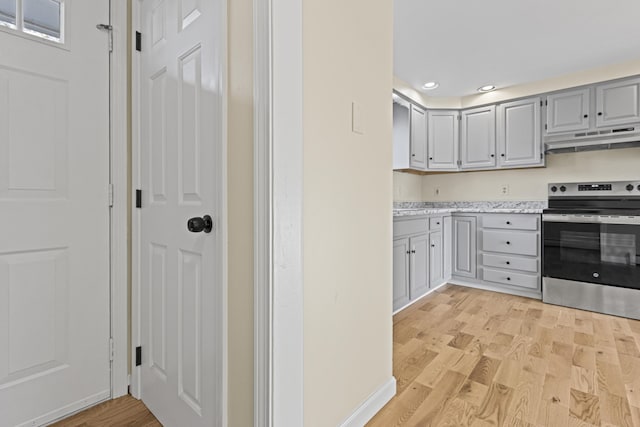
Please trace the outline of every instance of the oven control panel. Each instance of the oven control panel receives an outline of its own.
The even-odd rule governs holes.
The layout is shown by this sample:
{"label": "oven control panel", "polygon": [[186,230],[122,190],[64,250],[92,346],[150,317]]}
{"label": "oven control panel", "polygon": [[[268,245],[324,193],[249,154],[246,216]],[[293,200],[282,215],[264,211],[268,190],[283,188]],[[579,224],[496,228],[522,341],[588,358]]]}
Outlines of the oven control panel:
{"label": "oven control panel", "polygon": [[589,197],[610,196],[640,196],[640,181],[616,181],[614,182],[601,182],[579,183],[554,183],[548,184],[548,194],[550,198],[556,197],[579,196]]}

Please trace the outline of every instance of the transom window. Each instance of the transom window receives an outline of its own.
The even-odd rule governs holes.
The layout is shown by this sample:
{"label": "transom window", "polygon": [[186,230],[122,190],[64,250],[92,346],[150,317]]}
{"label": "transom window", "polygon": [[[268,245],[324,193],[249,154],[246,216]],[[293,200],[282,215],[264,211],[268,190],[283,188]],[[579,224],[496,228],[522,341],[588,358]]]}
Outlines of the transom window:
{"label": "transom window", "polygon": [[59,43],[63,43],[63,22],[64,0],[0,0],[0,26],[7,27],[34,36]]}

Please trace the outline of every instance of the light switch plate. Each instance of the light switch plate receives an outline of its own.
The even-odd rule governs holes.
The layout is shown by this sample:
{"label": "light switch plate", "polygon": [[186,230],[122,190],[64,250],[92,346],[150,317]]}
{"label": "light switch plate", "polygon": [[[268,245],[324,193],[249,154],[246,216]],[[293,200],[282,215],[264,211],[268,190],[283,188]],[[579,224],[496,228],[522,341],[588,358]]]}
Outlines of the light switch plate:
{"label": "light switch plate", "polygon": [[362,108],[360,104],[354,101],[352,104],[352,132],[359,134],[364,134],[364,130],[363,117]]}

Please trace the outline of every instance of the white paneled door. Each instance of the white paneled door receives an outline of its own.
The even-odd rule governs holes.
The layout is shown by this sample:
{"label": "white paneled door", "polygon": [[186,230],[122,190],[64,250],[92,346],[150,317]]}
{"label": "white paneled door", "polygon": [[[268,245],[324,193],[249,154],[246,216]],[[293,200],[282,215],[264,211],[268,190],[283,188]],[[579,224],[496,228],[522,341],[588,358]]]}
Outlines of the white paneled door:
{"label": "white paneled door", "polygon": [[221,74],[223,54],[222,23],[224,18],[220,0],[142,0],[140,14],[141,41],[139,89],[140,109],[140,129],[139,178],[142,194],[139,232],[141,340],[141,399],[165,426],[222,426],[222,331],[223,307],[220,216],[222,212],[221,205],[223,91]]}
{"label": "white paneled door", "polygon": [[0,2],[0,7],[7,9],[0,17],[5,22],[0,31],[0,426],[40,425],[110,397],[109,318],[109,55],[107,33],[96,30],[96,25],[109,23],[109,0],[51,2],[46,10],[33,7],[33,2]]}

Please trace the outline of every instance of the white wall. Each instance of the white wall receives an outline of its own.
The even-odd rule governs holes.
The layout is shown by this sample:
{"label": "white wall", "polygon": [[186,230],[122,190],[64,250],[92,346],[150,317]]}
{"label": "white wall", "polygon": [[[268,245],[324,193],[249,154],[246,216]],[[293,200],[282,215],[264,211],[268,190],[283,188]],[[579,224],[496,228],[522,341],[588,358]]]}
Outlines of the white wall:
{"label": "white wall", "polygon": [[[547,155],[547,168],[503,170],[505,171],[461,172],[448,174],[426,175],[422,177],[422,201],[473,201],[496,200],[547,200],[547,184],[553,182],[573,182],[607,180],[640,180],[640,148],[613,150]],[[504,196],[499,193],[503,184],[509,185],[509,194]],[[434,195],[436,188],[440,190],[438,196]]]}
{"label": "white wall", "polygon": [[[355,411],[367,398],[392,377],[392,286],[392,142],[392,0],[303,0],[304,93],[304,233],[304,427],[337,426]],[[364,127],[364,135],[351,132],[351,101],[361,104]]]}
{"label": "white wall", "polygon": [[423,176],[421,175],[411,173],[394,171],[393,176],[393,198],[394,202],[405,201],[422,201],[422,196]]}

